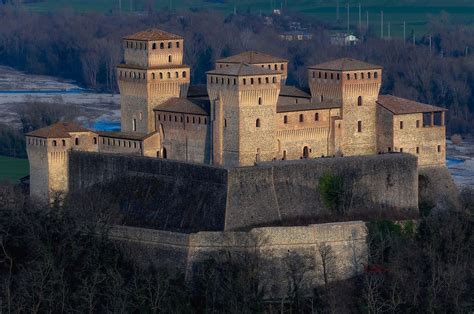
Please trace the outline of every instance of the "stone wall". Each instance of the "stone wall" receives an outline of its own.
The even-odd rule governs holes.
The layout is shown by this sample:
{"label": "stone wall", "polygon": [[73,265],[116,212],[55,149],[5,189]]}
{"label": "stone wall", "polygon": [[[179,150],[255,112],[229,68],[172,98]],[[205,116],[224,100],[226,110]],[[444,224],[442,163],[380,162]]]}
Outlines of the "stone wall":
{"label": "stone wall", "polygon": [[236,230],[288,221],[308,219],[330,214],[321,200],[319,189],[319,178],[326,173],[340,175],[345,181],[345,188],[351,196],[352,207],[363,210],[416,210],[418,198],[418,175],[416,157],[406,154],[392,154],[357,157],[325,158],[291,161],[279,161],[262,163],[255,167],[223,168],[152,158],[112,155],[92,153],[70,152],[69,165],[70,188],[73,193],[94,185],[130,176],[141,176],[153,178],[158,181],[160,189],[152,191],[157,195],[156,212],[167,216],[173,222],[167,225],[168,229],[193,231],[206,230]]}
{"label": "stone wall", "polygon": [[[366,228],[364,222],[356,221],[354,222],[323,224],[295,227],[278,227],[256,228],[248,232],[202,232],[190,234],[177,233],[146,229],[115,226],[110,231],[111,238],[116,240],[131,257],[146,265],[152,263],[158,266],[172,267],[186,274],[186,280],[192,281],[199,264],[211,258],[219,262],[233,262],[243,267],[248,267],[249,257],[261,260],[259,274],[262,285],[266,287],[266,298],[283,298],[288,291],[288,269],[297,265],[298,269],[304,274],[301,288],[303,293],[310,292],[312,287],[322,283],[321,262],[320,248],[325,245],[330,246],[335,262],[328,266],[329,271],[335,280],[349,278],[362,271],[362,267],[367,261]],[[247,263],[242,262],[247,259]]]}

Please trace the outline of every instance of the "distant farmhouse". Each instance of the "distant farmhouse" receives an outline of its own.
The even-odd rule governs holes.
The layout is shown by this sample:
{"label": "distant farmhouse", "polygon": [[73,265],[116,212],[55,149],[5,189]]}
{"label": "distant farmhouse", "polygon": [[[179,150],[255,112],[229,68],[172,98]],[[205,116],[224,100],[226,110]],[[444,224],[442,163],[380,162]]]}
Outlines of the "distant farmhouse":
{"label": "distant farmhouse", "polygon": [[310,40],[314,37],[313,36],[312,34],[304,30],[291,30],[293,31],[288,31],[280,34],[279,36],[281,40],[292,41],[305,41]]}
{"label": "distant farmhouse", "polygon": [[342,33],[337,33],[332,35],[331,36],[330,41],[331,45],[344,46],[353,46],[358,44],[360,40],[356,36],[352,34]]}
{"label": "distant farmhouse", "polygon": [[27,150],[30,163],[31,195],[47,200],[56,191],[67,191],[69,176],[68,154],[72,151],[96,152],[129,156],[141,156],[210,165],[226,168],[243,167],[278,160],[310,159],[331,156],[351,156],[374,155],[390,152],[402,152],[418,156],[418,167],[445,166],[445,109],[393,96],[379,94],[382,81],[382,67],[362,61],[346,58],[329,61],[308,67],[309,92],[285,84],[288,68],[288,60],[263,53],[250,51],[216,61],[215,69],[207,72],[207,85],[190,85],[190,67],[183,63],[184,39],[180,36],[156,29],[152,29],[124,37],[123,44],[125,62],[116,68],[121,97],[121,132],[96,132],[71,123],[59,123],[27,134]]}

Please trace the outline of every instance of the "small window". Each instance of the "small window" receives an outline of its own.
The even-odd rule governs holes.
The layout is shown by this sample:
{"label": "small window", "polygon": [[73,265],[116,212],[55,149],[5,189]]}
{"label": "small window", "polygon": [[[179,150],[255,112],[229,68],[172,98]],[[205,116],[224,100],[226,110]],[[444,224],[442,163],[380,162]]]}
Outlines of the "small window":
{"label": "small window", "polygon": [[332,73],[330,75],[332,81],[334,78],[334,74]]}
{"label": "small window", "polygon": [[416,147],[416,154],[419,154],[420,152],[420,148],[418,147]]}
{"label": "small window", "polygon": [[171,63],[172,61],[172,57],[170,54],[168,57],[168,62]]}
{"label": "small window", "polygon": [[403,121],[400,121],[400,129],[403,129]]}
{"label": "small window", "polygon": [[237,83],[235,77],[233,80],[233,85],[237,85],[235,84]]}
{"label": "small window", "polygon": [[168,44],[168,49],[171,49],[172,48],[172,44],[170,41]]}
{"label": "small window", "polygon": [[152,44],[152,48],[154,51],[157,47],[156,48],[156,43],[154,43]]}
{"label": "small window", "polygon": [[167,78],[170,79],[171,77],[171,73],[169,72],[167,72]]}
{"label": "small window", "polygon": [[179,73],[177,72],[175,72],[175,78],[179,78]]}
{"label": "small window", "polygon": [[[97,143],[97,139],[95,136],[93,139],[93,144],[96,145]],[[64,143],[63,142],[63,144],[64,144]]]}
{"label": "small window", "polygon": [[277,78],[275,77],[273,77],[273,83],[277,83]]}
{"label": "small window", "polygon": [[186,123],[189,123],[190,121],[189,117],[186,117]]}
{"label": "small window", "polygon": [[132,122],[132,130],[135,131],[136,131],[137,128],[136,121],[137,123],[136,119],[133,119]]}
{"label": "small window", "polygon": [[391,146],[390,148],[389,146],[387,150],[389,151],[387,152],[389,152],[393,151],[392,150]]}
{"label": "small window", "polygon": [[378,72],[374,72],[374,79],[377,79],[378,77]]}
{"label": "small window", "polygon": [[254,83],[254,78],[251,78],[251,82],[250,80],[252,86]]}
{"label": "small window", "polygon": [[324,79],[327,79],[328,77],[327,72],[325,72],[324,75]]}
{"label": "small window", "polygon": [[262,82],[261,78],[259,76],[258,80],[258,84],[261,84]]}
{"label": "small window", "polygon": [[367,75],[368,79],[371,79],[371,72],[368,72]]}
{"label": "small window", "polygon": [[362,106],[362,96],[358,96],[358,106]]}
{"label": "small window", "polygon": [[75,145],[79,145],[79,138],[75,138]]}
{"label": "small window", "polygon": [[276,63],[274,66],[274,70],[278,70],[278,65]]}
{"label": "small window", "polygon": [[[65,146],[66,146],[66,141],[64,140],[62,140],[62,145]],[[96,138],[93,139],[96,140]],[[95,142],[94,144],[96,144]]]}
{"label": "small window", "polygon": [[320,72],[318,72],[318,78],[321,78],[322,77],[322,73]]}
{"label": "small window", "polygon": [[420,120],[416,120],[416,128],[419,128],[420,126]]}
{"label": "small window", "polygon": [[243,85],[246,85],[246,79],[244,77],[243,81]]}
{"label": "small window", "polygon": [[162,79],[163,79],[163,73],[160,72],[159,74],[159,78]]}
{"label": "small window", "polygon": [[403,148],[400,148],[400,153],[403,153]]}
{"label": "small window", "polygon": [[152,78],[154,81],[155,77],[155,73],[152,73]]}
{"label": "small window", "polygon": [[185,78],[186,78],[187,74],[186,71],[183,71],[182,73],[182,77]]}
{"label": "small window", "polygon": [[284,124],[287,124],[288,122],[288,117],[286,114],[284,117]]}
{"label": "small window", "polygon": [[319,121],[319,113],[315,113],[314,119],[316,120],[314,121]]}
{"label": "small window", "polygon": [[196,121],[194,116],[193,118],[192,121],[192,122],[194,125]]}
{"label": "small window", "polygon": [[324,99],[323,95],[320,95],[320,102],[322,103]]}
{"label": "small window", "polygon": [[354,79],[357,80],[358,78],[358,77],[357,73],[354,73]]}
{"label": "small window", "polygon": [[350,80],[350,74],[347,74],[347,80]]}
{"label": "small window", "polygon": [[180,42],[176,42],[176,48],[180,48]]}
{"label": "small window", "polygon": [[314,70],[312,73],[312,78],[315,78],[316,76]]}
{"label": "small window", "polygon": [[260,119],[256,119],[256,127],[259,128],[261,126]]}
{"label": "small window", "polygon": [[337,76],[337,80],[340,80],[340,74],[338,72],[336,78]]}
{"label": "small window", "polygon": [[57,141],[55,140],[53,140],[52,143],[53,146],[57,146]]}
{"label": "small window", "polygon": [[358,121],[358,125],[357,129],[360,134],[362,131],[362,121]]}
{"label": "small window", "polygon": [[224,127],[227,127],[227,121],[228,120],[224,119]]}
{"label": "small window", "polygon": [[437,148],[437,152],[440,153],[441,151],[441,145],[438,145]]}
{"label": "small window", "polygon": [[305,115],[301,114],[299,116],[299,122],[304,122],[304,116]]}
{"label": "small window", "polygon": [[260,96],[258,99],[258,104],[261,105],[262,105],[262,99]]}
{"label": "small window", "polygon": [[164,49],[164,43],[160,43],[160,49]]}
{"label": "small window", "polygon": [[269,82],[269,78],[267,77],[266,76],[265,80],[268,85]]}
{"label": "small window", "polygon": [[364,79],[364,73],[361,73],[361,79]]}
{"label": "small window", "polygon": [[281,64],[280,69],[282,70],[286,69],[285,68],[284,64]]}

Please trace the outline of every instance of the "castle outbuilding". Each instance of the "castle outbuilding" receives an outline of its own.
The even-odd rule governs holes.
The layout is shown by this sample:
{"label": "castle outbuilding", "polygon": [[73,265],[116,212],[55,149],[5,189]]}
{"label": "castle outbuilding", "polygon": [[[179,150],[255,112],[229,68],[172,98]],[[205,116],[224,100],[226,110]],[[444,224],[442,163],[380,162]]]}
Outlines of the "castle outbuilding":
{"label": "castle outbuilding", "polygon": [[190,68],[183,63],[184,40],[181,36],[154,29],[126,36],[123,41],[124,63],[117,66],[117,75],[121,98],[121,132],[95,132],[71,123],[60,123],[27,134],[27,151],[30,162],[31,194],[44,199],[50,198],[54,193],[68,191],[68,151],[75,150],[152,157],[186,162],[210,164],[226,168],[248,166],[275,160],[292,160],[336,156],[356,156],[395,152],[409,153],[418,156],[418,167],[445,166],[445,113],[446,109],[393,96],[379,94],[382,81],[382,67],[349,58],[339,59],[308,67],[309,93],[296,87],[285,85],[288,71],[288,60],[257,52],[246,52],[216,61],[215,69],[207,72],[207,85],[190,86]]}

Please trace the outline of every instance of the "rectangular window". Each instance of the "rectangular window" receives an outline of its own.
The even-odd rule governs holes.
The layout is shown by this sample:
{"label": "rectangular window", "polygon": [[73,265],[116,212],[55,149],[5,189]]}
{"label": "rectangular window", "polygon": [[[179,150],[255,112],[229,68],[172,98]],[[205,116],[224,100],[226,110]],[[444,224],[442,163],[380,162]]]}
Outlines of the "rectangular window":
{"label": "rectangular window", "polygon": [[403,153],[403,148],[400,148],[400,152]]}
{"label": "rectangular window", "polygon": [[438,145],[437,148],[438,153],[442,152],[441,151],[441,145]]}
{"label": "rectangular window", "polygon": [[133,119],[132,123],[132,127],[133,131],[136,131],[137,130],[136,119]]}
{"label": "rectangular window", "polygon": [[420,152],[420,148],[418,147],[416,147],[416,154],[419,154]]}
{"label": "rectangular window", "polygon": [[416,120],[416,128],[419,128],[420,126],[420,120]]}
{"label": "rectangular window", "polygon": [[286,114],[284,117],[284,124],[287,124],[288,122],[288,117]]}
{"label": "rectangular window", "polygon": [[358,131],[359,133],[362,132],[362,121],[358,121]]}
{"label": "rectangular window", "polygon": [[315,121],[319,121],[319,113],[315,113]]}
{"label": "rectangular window", "polygon": [[400,121],[400,129],[403,129],[403,121]]}

